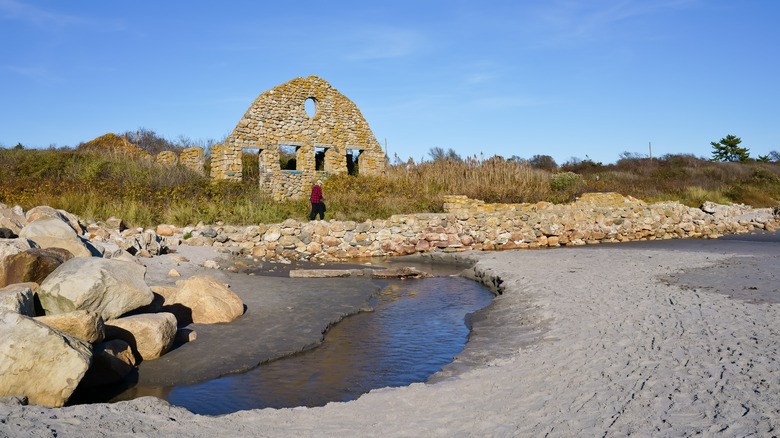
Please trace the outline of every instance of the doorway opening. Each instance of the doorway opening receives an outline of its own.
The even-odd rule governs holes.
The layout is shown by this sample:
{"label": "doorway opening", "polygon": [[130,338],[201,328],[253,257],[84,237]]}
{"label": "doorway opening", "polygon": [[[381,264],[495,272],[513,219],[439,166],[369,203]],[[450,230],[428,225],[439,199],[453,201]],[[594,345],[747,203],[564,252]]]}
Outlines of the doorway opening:
{"label": "doorway opening", "polygon": [[259,148],[242,148],[242,181],[245,182],[257,183],[259,180],[260,167],[259,162],[260,155],[263,151]]}

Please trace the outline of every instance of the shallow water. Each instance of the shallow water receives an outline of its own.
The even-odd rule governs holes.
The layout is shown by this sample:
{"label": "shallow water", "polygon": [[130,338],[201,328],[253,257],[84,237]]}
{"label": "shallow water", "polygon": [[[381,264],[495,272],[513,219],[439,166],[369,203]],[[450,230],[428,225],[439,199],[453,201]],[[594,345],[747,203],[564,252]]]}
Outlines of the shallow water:
{"label": "shallow water", "polygon": [[249,409],[272,407],[321,406],[333,401],[350,401],[376,388],[399,386],[425,381],[452,361],[463,348],[468,338],[467,315],[489,305],[493,296],[485,287],[471,280],[459,277],[446,276],[417,280],[394,280],[378,282],[384,287],[374,303],[374,311],[353,315],[330,328],[322,345],[312,350],[267,363],[245,373],[227,376],[194,385],[165,388],[134,388],[111,401],[116,401],[144,395],[154,395],[199,414],[218,415]]}

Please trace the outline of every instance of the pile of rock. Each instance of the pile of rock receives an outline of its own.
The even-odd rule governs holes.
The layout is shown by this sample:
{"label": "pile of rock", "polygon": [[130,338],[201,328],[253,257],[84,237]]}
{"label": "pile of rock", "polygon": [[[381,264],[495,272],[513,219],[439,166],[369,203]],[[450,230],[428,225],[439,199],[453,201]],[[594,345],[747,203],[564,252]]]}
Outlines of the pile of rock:
{"label": "pile of rock", "polygon": [[112,133],[108,133],[88,142],[80,144],[77,148],[79,150],[86,150],[112,154],[121,157],[141,158],[150,159],[149,153],[130,142],[127,138]]}
{"label": "pile of rock", "polygon": [[140,257],[148,257],[165,253],[169,245],[178,245],[179,239],[167,239],[156,234],[154,230],[139,228],[128,228],[119,218],[111,218],[107,221],[85,225],[79,218],[67,211],[46,206],[35,207],[26,212],[19,206],[10,207],[0,203],[0,238],[9,239],[22,238],[17,243],[18,249],[29,249],[28,241],[34,241],[39,248],[64,248],[76,256],[103,256],[110,257],[118,249]]}
{"label": "pile of rock", "polygon": [[[78,386],[88,387],[121,381],[140,361],[158,358],[170,349],[179,334],[189,340],[193,339],[191,331],[182,328],[192,322],[207,323],[230,322],[244,313],[243,301],[224,285],[207,276],[198,276],[178,281],[175,287],[148,286],[145,280],[146,269],[139,259],[126,250],[105,251],[100,244],[91,242],[83,234],[84,228],[72,214],[48,207],[37,207],[25,213],[20,207],[9,208],[0,203],[0,221],[6,237],[0,239],[0,396],[25,397],[30,403],[48,406],[63,406]],[[140,255],[155,240],[150,233],[141,233],[142,241],[126,247]]]}
{"label": "pile of rock", "polygon": [[340,260],[358,257],[393,256],[435,251],[494,250],[566,246],[629,241],[696,237],[703,238],[716,238],[725,234],[748,232],[755,229],[774,230],[780,226],[780,220],[771,209],[756,209],[742,205],[729,206],[707,203],[701,208],[691,208],[677,202],[647,204],[641,200],[612,193],[588,193],[572,204],[560,205],[542,202],[533,204],[488,204],[462,196],[450,196],[446,198],[445,213],[395,215],[386,220],[371,220],[360,223],[349,221],[307,221],[286,220],[280,224],[239,227],[217,224],[183,228],[164,225],[165,232],[189,245],[203,245],[228,248],[234,253],[265,259],[301,259]]}

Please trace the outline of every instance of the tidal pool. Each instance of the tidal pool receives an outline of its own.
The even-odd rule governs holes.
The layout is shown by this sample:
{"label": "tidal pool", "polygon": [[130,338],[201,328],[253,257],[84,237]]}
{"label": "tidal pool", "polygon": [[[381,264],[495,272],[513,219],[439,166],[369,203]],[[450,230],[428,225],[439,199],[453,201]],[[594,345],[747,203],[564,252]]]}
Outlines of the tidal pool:
{"label": "tidal pool", "polygon": [[425,381],[452,361],[463,348],[468,338],[467,315],[489,305],[493,296],[485,287],[471,280],[455,276],[442,276],[418,280],[392,280],[377,282],[383,287],[373,303],[374,311],[353,315],[336,324],[326,333],[324,342],[317,348],[263,364],[245,373],[226,376],[194,385],[159,388],[135,388],[110,400],[117,401],[152,394],[198,414],[217,415],[243,410],[270,407],[321,406],[331,402],[348,401],[377,388],[402,386]]}

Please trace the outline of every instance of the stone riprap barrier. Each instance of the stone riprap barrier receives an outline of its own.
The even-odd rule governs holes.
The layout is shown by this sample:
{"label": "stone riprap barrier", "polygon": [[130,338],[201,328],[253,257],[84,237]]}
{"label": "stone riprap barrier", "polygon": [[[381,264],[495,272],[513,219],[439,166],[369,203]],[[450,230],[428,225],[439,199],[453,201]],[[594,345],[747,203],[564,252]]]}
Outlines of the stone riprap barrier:
{"label": "stone riprap barrier", "polygon": [[288,220],[279,224],[238,227],[225,225],[188,227],[181,229],[167,225],[158,226],[157,234],[175,243],[181,235],[183,244],[224,247],[235,253],[267,259],[338,260],[361,257],[397,256],[435,251],[454,252],[469,250],[497,250],[550,247],[631,241],[684,238],[716,238],[726,234],[742,233],[757,229],[775,231],[780,225],[777,209],[756,209],[743,205],[721,205],[708,202],[700,208],[691,208],[677,202],[646,203],[640,200],[615,193],[587,193],[571,204],[559,205],[543,202],[531,204],[489,204],[462,196],[446,196],[443,213],[395,215],[386,220],[352,221],[307,221]]}
{"label": "stone riprap barrier", "polygon": [[[16,397],[27,403],[53,407],[64,406],[78,387],[93,388],[122,381],[136,369],[138,363],[159,358],[171,349],[175,342],[184,343],[195,339],[194,331],[185,327],[192,323],[229,323],[244,314],[243,300],[210,275],[198,275],[176,281],[175,285],[147,285],[147,268],[138,258],[160,254],[166,250],[165,242],[151,230],[125,229],[120,220],[111,219],[101,224],[83,225],[79,218],[64,210],[40,205],[25,212],[20,206],[8,207],[0,202],[0,402],[3,397]],[[179,273],[172,269],[168,276],[179,277]]]}

